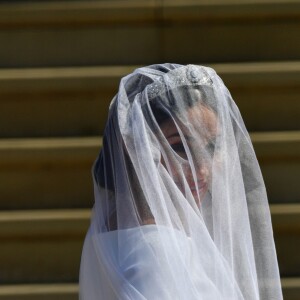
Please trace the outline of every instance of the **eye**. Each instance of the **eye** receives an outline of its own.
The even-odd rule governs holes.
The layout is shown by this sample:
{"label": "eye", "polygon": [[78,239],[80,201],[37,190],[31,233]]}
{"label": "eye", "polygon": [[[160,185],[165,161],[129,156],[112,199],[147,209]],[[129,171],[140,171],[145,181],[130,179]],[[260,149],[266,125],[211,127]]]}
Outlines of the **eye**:
{"label": "eye", "polygon": [[184,146],[182,142],[179,142],[171,144],[171,148],[180,156],[183,158],[187,158],[187,157]]}

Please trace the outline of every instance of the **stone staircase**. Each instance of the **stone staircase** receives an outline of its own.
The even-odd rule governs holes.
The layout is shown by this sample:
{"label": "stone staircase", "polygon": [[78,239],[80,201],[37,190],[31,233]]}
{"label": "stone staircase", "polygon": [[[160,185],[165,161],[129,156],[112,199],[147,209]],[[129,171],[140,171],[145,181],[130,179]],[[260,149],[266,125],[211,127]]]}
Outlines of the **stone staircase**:
{"label": "stone staircase", "polygon": [[0,300],[78,299],[78,273],[83,239],[89,223],[90,208],[93,204],[91,166],[99,151],[109,103],[117,89],[120,78],[138,66],[160,62],[192,63],[213,66],[227,85],[239,107],[251,136],[263,173],[269,197],[284,295],[287,300],[300,300],[300,98],[300,1],[284,0],[172,0],[160,0],[38,1],[0,1],[0,237]]}

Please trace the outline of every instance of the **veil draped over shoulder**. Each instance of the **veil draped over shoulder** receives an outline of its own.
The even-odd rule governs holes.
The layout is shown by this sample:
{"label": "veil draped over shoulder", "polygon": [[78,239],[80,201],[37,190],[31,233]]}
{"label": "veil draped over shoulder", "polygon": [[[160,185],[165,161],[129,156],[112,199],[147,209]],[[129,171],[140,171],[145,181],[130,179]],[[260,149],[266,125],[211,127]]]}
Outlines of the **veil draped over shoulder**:
{"label": "veil draped over shoulder", "polygon": [[242,299],[253,300],[282,299],[282,295],[268,202],[262,175],[247,131],[239,111],[224,83],[212,68],[192,65],[162,64],[140,68],[122,79],[118,91],[110,106],[109,115],[103,138],[103,147],[93,167],[93,175],[95,200],[90,227],[85,240],[80,269],[80,299],[85,300],[146,300]]}

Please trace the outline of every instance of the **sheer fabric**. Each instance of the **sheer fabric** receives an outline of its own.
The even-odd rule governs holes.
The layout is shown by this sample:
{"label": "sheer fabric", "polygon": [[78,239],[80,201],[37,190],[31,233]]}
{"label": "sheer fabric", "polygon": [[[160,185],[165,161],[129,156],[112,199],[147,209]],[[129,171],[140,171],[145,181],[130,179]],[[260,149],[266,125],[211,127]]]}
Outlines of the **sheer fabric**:
{"label": "sheer fabric", "polygon": [[238,109],[225,85],[213,69],[194,65],[160,64],[137,69],[121,80],[118,93],[111,103],[103,140],[103,147],[93,167],[95,201],[89,230],[86,237],[82,255],[80,275],[80,299],[86,300],[101,299],[108,300],[173,299],[252,299],[282,299],[279,274],[267,196],[261,172],[248,134]]}

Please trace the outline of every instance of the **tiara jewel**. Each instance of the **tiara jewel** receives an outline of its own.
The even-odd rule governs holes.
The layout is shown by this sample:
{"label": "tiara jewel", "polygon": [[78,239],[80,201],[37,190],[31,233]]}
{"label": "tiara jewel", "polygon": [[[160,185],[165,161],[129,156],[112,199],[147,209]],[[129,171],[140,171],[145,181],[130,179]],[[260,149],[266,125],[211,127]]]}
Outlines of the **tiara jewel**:
{"label": "tiara jewel", "polygon": [[188,65],[187,67],[183,67],[175,69],[165,74],[147,87],[148,96],[149,100],[154,98],[158,96],[166,91],[180,86],[191,85],[195,86],[198,85],[207,85],[212,86],[213,82],[210,76],[204,67],[192,65]]}

